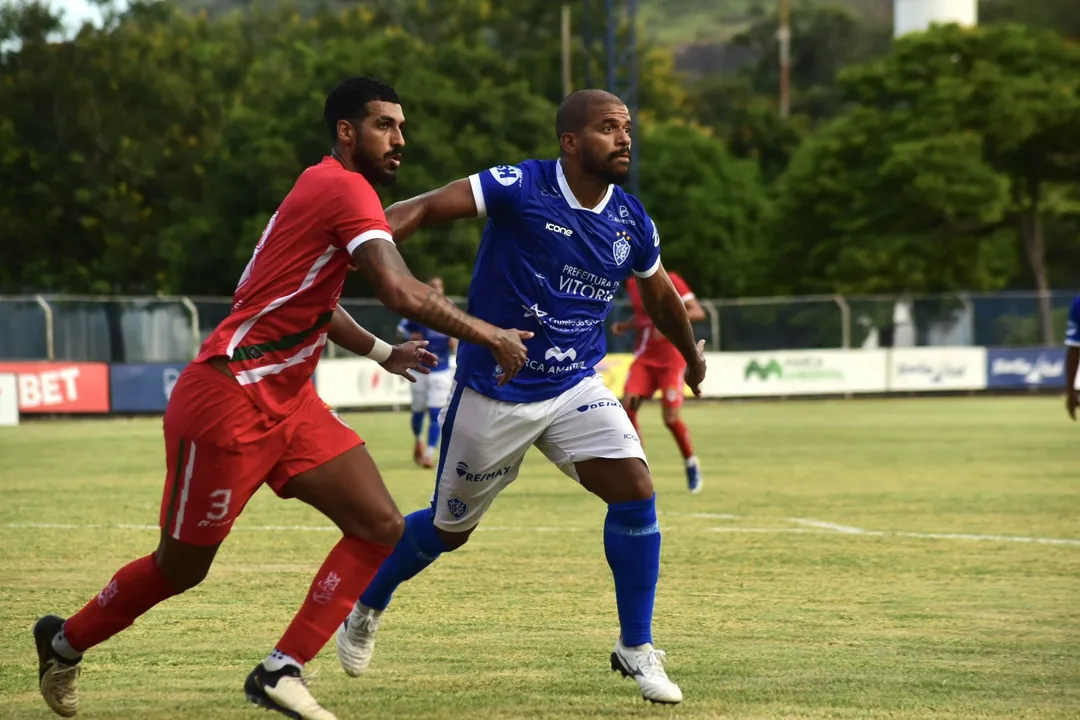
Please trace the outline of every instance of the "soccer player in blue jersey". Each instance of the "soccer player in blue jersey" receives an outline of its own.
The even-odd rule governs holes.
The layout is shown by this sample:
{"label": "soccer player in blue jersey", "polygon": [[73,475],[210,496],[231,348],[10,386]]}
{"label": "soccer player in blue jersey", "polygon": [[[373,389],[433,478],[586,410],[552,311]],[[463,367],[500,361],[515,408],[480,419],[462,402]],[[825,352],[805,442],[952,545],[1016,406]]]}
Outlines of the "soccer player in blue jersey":
{"label": "soccer player in blue jersey", "polygon": [[1065,343],[1068,347],[1066,355],[1066,381],[1067,385],[1066,403],[1068,415],[1075,421],[1077,408],[1080,403],[1076,388],[1077,371],[1080,364],[1080,295],[1073,299],[1068,318]]}
{"label": "soccer player in blue jersey", "polygon": [[607,504],[603,547],[613,575],[621,633],[610,656],[611,668],[635,679],[645,699],[663,703],[681,703],[683,693],[662,668],[663,651],[653,649],[651,629],[661,544],[653,483],[640,442],[624,409],[593,368],[606,356],[604,325],[614,297],[631,273],[637,276],[645,308],[658,330],[672,340],[687,363],[686,382],[697,395],[705,374],[704,341],[696,343],[683,301],[660,263],[660,235],[639,201],[619,188],[630,173],[631,119],[625,104],[612,94],[588,89],[566,97],[554,123],[561,146],[560,159],[498,166],[390,207],[386,213],[398,242],[423,226],[467,218],[488,217],[469,291],[469,312],[498,326],[521,324],[535,335],[526,342],[528,360],[518,375],[508,379],[488,349],[462,340],[451,398],[444,413],[441,449],[432,504],[406,517],[406,532],[337,633],[338,656],[348,675],[358,675],[370,664],[378,622],[396,588],[431,564],[439,555],[463,546],[498,493],[515,479],[528,448],[534,445],[557,467]]}
{"label": "soccer player in blue jersey", "polygon": [[[440,434],[439,416],[449,397],[453,381],[452,366],[452,355],[457,345],[457,340],[442,333],[420,325],[412,320],[402,319],[397,329],[405,340],[426,340],[428,344],[426,349],[437,357],[437,362],[428,375],[417,375],[417,380],[410,385],[411,397],[411,426],[415,440],[413,460],[425,468],[434,468],[434,457]],[[444,295],[444,284],[441,277],[433,277],[427,283],[440,294]],[[422,434],[425,415],[429,416],[428,436],[425,444]]]}

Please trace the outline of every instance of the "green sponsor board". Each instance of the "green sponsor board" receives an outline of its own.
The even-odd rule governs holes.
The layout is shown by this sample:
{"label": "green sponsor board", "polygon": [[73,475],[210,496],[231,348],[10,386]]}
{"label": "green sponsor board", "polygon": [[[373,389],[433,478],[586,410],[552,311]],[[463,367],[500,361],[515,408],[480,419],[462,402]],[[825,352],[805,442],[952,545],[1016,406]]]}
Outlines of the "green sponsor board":
{"label": "green sponsor board", "polygon": [[845,381],[846,377],[843,369],[830,363],[824,357],[812,356],[808,357],[800,357],[752,359],[744,367],[743,376],[745,380],[749,381],[755,378],[764,382],[774,378],[779,382],[790,383],[833,381]]}

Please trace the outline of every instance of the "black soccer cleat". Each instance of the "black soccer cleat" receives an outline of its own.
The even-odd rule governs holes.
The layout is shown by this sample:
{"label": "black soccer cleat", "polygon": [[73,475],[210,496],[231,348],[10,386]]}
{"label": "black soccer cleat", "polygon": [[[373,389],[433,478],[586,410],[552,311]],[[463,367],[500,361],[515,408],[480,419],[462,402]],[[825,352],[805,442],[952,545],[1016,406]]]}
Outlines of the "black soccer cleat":
{"label": "black soccer cleat", "polygon": [[64,619],[54,615],[47,615],[38,620],[33,629],[33,634],[39,662],[39,689],[45,702],[53,712],[62,717],[73,717],[77,715],[79,702],[77,681],[80,673],[82,656],[72,660],[60,656],[54,649],[52,643],[54,637],[63,629]]}
{"label": "black soccer cleat", "polygon": [[333,714],[321,707],[311,695],[299,668],[293,665],[287,665],[277,671],[268,671],[261,662],[249,673],[244,686],[245,694],[248,701],[265,709],[275,711],[293,720],[338,720]]}

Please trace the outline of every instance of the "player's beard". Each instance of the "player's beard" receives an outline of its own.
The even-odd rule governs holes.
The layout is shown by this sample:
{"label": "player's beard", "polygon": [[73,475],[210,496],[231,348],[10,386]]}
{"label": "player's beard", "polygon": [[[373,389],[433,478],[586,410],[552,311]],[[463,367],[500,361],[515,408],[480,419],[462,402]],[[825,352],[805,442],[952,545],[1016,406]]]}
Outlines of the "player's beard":
{"label": "player's beard", "polygon": [[586,172],[611,184],[620,186],[626,183],[630,177],[630,166],[626,165],[626,171],[613,165],[619,157],[623,157],[624,153],[620,152],[614,153],[606,153],[601,157],[592,153],[585,153],[583,157],[583,166]]}
{"label": "player's beard", "polygon": [[373,185],[390,186],[396,182],[396,170],[387,167],[384,162],[391,156],[400,156],[400,152],[393,152],[389,155],[373,156],[358,146],[354,151],[353,161],[355,166],[364,177]]}

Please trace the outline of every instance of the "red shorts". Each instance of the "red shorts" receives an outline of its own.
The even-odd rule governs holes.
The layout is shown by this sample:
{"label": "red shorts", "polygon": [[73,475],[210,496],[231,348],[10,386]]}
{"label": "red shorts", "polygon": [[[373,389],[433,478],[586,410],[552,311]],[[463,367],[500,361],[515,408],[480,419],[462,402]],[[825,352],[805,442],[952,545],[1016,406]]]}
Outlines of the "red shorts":
{"label": "red shorts", "polygon": [[633,395],[647,399],[652,397],[657,390],[662,391],[661,401],[664,407],[678,408],[683,404],[685,381],[685,365],[663,366],[644,363],[640,358],[631,363],[623,395]]}
{"label": "red shorts", "polygon": [[321,400],[310,383],[306,384],[297,410],[280,420],[273,420],[254,404],[236,380],[205,363],[190,363],[181,374],[175,386],[164,417],[167,474],[160,512],[160,527],[174,538],[194,545],[214,545],[225,539],[247,502],[265,481],[281,497],[287,497],[285,485],[293,476],[323,464],[364,441]]}

